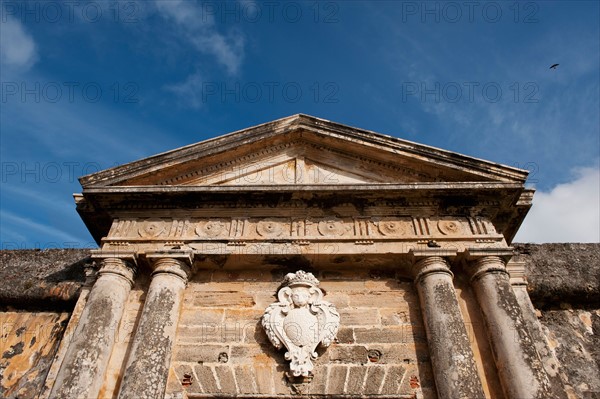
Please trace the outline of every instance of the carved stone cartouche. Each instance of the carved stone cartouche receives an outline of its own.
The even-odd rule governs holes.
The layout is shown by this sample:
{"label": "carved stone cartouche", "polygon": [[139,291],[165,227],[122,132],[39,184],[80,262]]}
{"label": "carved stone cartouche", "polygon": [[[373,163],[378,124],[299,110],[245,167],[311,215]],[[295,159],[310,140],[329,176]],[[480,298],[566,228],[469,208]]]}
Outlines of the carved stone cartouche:
{"label": "carved stone cartouche", "polygon": [[333,304],[323,300],[323,291],[318,287],[319,281],[311,274],[301,270],[296,273],[288,273],[277,293],[278,301],[267,307],[262,319],[262,325],[266,332],[270,341],[278,349],[286,347],[285,359],[290,361],[290,371],[294,377],[307,377],[312,374],[313,366],[312,360],[317,358],[316,348],[320,344],[324,347],[328,347],[335,338],[339,327],[340,317]]}

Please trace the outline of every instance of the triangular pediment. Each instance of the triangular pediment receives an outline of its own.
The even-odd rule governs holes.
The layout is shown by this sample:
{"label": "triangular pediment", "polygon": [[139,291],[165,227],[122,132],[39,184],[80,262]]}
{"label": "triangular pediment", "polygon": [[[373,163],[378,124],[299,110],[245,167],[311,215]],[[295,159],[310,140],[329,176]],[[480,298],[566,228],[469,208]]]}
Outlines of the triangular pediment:
{"label": "triangular pediment", "polygon": [[268,161],[245,165],[240,168],[229,168],[218,173],[209,175],[187,181],[182,185],[235,185],[239,186],[252,185],[312,184],[351,184],[380,183],[385,181],[375,176],[363,175],[335,166],[322,163],[302,157],[292,157],[279,161]]}
{"label": "triangular pediment", "polygon": [[82,187],[149,186],[214,186],[315,185],[343,185],[460,182],[486,182],[523,183],[528,175],[525,171],[422,145],[388,136],[343,125],[304,115],[297,115],[243,130],[158,155],[81,178]]}
{"label": "triangular pediment", "polygon": [[[213,170],[209,171],[200,169],[186,177],[181,177],[175,182],[179,185],[199,186],[206,185],[236,185],[240,186],[255,185],[312,184],[354,184],[377,183],[392,183],[398,181],[398,176],[391,170],[385,171],[383,167],[354,157],[350,154],[336,154],[323,148],[316,149],[307,143],[286,143],[271,149],[262,149],[259,154],[254,153],[233,159],[223,165],[216,167],[212,164]],[[166,181],[162,184],[175,183],[172,181]],[[403,180],[410,179],[406,176]]]}

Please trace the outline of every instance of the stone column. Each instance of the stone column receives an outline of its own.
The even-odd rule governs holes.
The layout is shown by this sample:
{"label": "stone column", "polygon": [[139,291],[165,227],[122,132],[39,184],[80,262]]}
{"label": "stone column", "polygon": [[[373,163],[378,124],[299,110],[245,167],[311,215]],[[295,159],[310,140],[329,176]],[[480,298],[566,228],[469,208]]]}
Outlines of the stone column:
{"label": "stone column", "polygon": [[163,398],[166,386],[171,358],[172,348],[179,318],[184,289],[190,276],[193,256],[191,252],[175,251],[148,254],[147,257],[153,269],[152,278],[130,353],[128,357],[118,397],[122,399],[139,398]]}
{"label": "stone column", "polygon": [[512,257],[512,249],[502,250],[477,249],[467,251],[468,269],[471,275],[471,285],[481,309],[501,383],[507,399],[522,399],[547,398],[552,396],[548,377],[535,347],[535,343],[529,331],[520,306],[510,282],[504,259]]}
{"label": "stone column", "polygon": [[439,398],[444,399],[479,399],[485,397],[471,347],[469,337],[460,310],[453,283],[453,276],[448,263],[443,256],[456,256],[456,252],[441,250],[424,250],[422,251],[410,251],[414,259],[412,270],[421,305],[434,377]]}
{"label": "stone column", "polygon": [[136,270],[135,254],[111,253],[99,251],[93,254],[94,259],[102,259],[102,265],[98,273],[98,277],[91,290],[59,370],[50,395],[51,398],[93,398],[97,397],[102,386],[106,370],[125,305],[133,283]]}

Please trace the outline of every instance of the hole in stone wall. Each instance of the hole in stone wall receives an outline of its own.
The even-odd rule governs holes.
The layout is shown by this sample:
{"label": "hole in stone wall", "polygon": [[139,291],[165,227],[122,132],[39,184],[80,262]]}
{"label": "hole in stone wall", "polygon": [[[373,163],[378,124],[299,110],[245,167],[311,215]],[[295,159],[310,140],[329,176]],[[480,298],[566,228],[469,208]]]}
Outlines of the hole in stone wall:
{"label": "hole in stone wall", "polygon": [[382,352],[378,350],[369,350],[367,354],[368,358],[370,362],[379,362],[382,356]]}
{"label": "hole in stone wall", "polygon": [[220,352],[218,356],[218,362],[221,363],[227,363],[228,361],[228,357],[227,353],[224,352]]}
{"label": "hole in stone wall", "polygon": [[184,373],[183,376],[182,383],[181,381],[182,386],[188,386],[192,385],[192,375],[188,373]]}

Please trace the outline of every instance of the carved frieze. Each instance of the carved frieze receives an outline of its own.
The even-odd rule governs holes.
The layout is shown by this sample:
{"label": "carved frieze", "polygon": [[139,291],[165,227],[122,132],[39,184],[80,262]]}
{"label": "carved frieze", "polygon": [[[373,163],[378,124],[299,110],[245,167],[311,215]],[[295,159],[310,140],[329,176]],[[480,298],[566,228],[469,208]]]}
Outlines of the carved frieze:
{"label": "carved frieze", "polygon": [[323,240],[351,241],[360,245],[371,244],[377,241],[394,240],[427,240],[435,238],[440,240],[473,239],[477,240],[502,238],[487,219],[476,217],[403,217],[394,216],[296,217],[267,216],[263,217],[199,217],[163,219],[157,218],[144,218],[125,220],[115,220],[107,238],[112,240],[155,241],[214,241],[247,242],[277,239],[282,240],[309,242]]}
{"label": "carved frieze", "polygon": [[323,347],[329,346],[335,338],[339,327],[340,317],[334,305],[323,300],[323,291],[318,287],[319,281],[311,274],[301,270],[296,273],[287,274],[277,294],[278,301],[268,306],[262,318],[261,323],[270,341],[277,349],[286,348],[285,359],[290,361],[290,372],[295,377],[307,377],[312,374],[313,362],[317,357],[316,349],[319,344]]}

